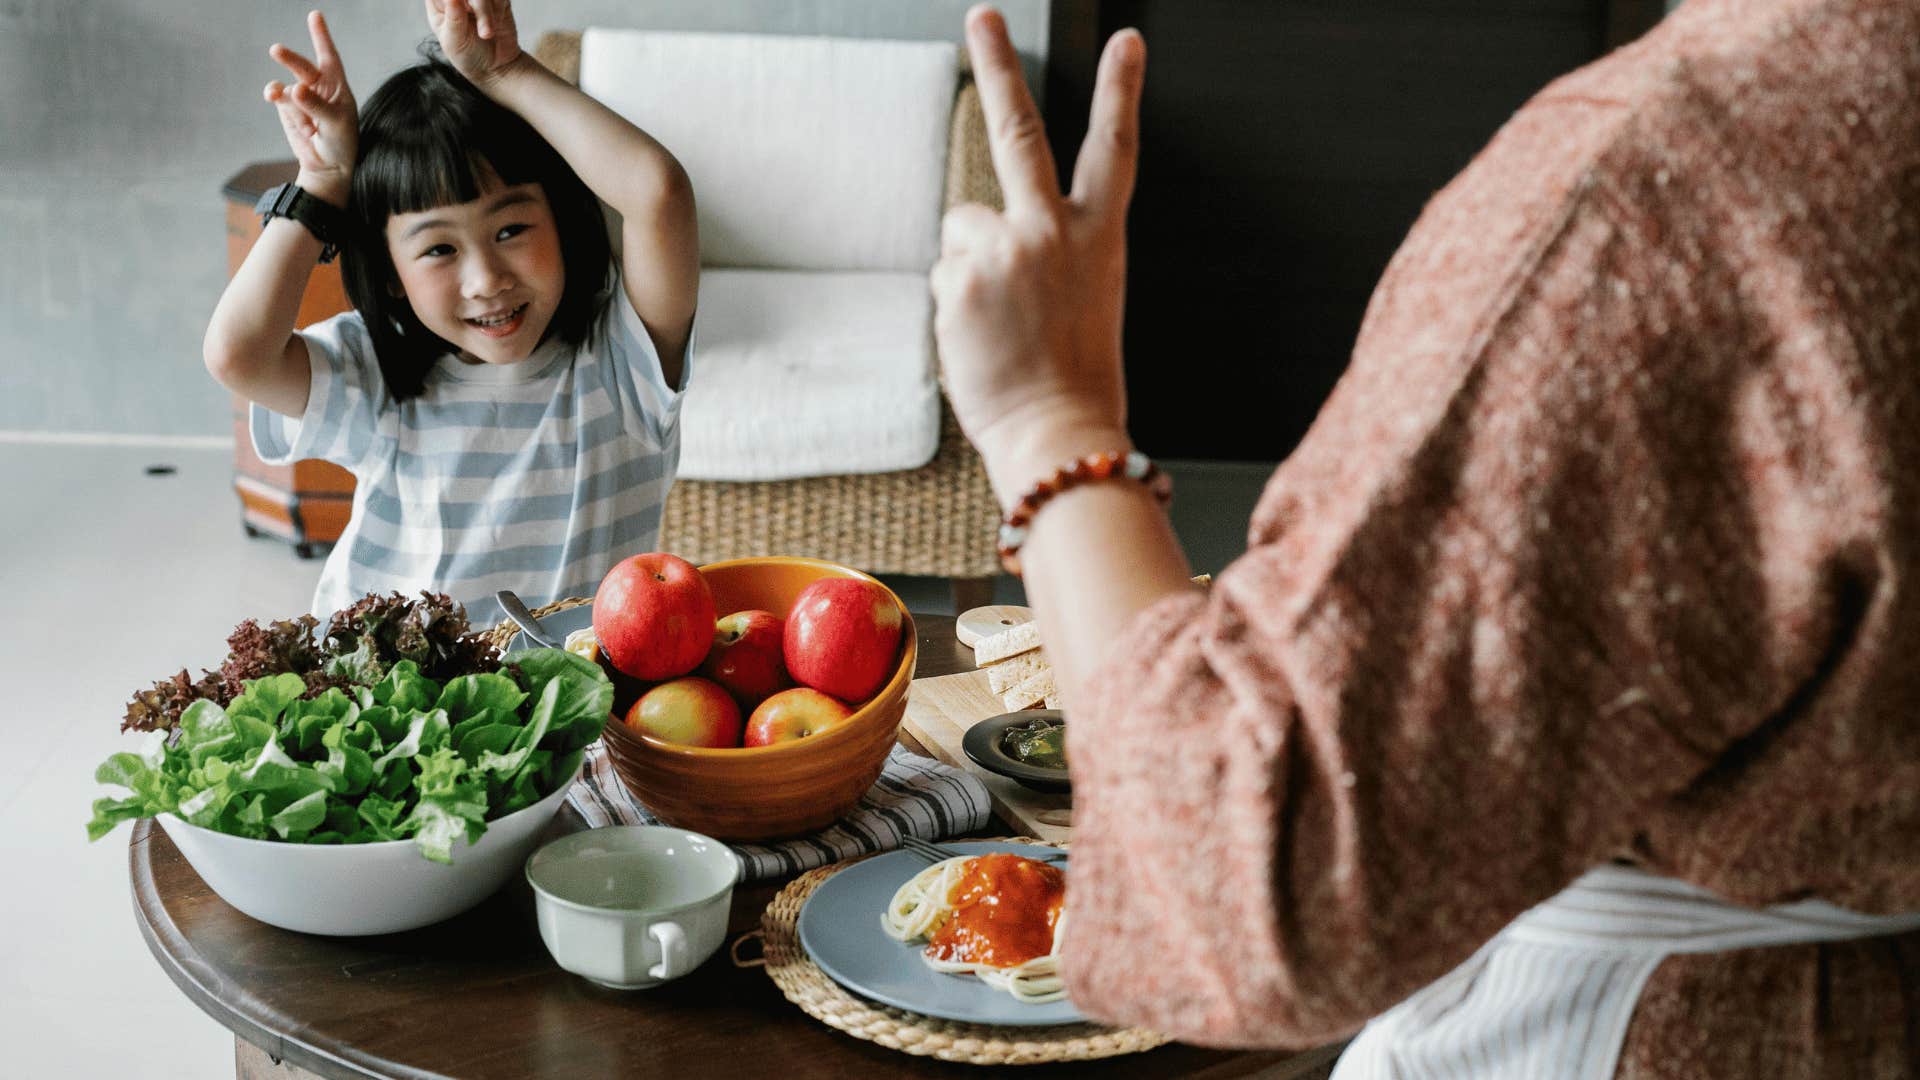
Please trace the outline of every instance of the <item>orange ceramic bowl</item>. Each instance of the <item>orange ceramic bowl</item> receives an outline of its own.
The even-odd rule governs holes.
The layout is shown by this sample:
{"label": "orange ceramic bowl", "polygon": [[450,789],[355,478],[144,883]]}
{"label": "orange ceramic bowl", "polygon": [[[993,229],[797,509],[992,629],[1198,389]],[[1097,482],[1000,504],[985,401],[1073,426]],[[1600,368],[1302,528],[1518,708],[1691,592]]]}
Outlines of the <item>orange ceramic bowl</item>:
{"label": "orange ceramic bowl", "polygon": [[[917,633],[911,616],[895,595],[903,620],[902,647],[895,672],[880,690],[841,724],[804,739],[755,748],[700,748],[665,742],[610,720],[602,737],[618,776],[635,797],[665,823],[725,840],[753,841],[795,835],[820,829],[848,813],[878,777],[897,737],[917,656]],[[800,592],[813,581],[828,577],[873,578],[857,570],[825,561],[794,557],[754,557],[709,564],[700,568],[714,595],[719,614],[760,608],[785,618]]]}

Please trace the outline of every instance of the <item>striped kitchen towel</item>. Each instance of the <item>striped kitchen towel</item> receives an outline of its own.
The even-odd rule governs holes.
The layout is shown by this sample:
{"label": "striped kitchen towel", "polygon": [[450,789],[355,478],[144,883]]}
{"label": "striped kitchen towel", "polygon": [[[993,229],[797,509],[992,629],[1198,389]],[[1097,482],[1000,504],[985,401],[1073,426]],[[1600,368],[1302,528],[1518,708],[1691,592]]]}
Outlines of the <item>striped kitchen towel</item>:
{"label": "striped kitchen towel", "polygon": [[[976,831],[987,825],[991,812],[988,792],[978,777],[895,745],[879,778],[850,813],[818,833],[766,844],[730,843],[742,866],[742,881],[787,877],[834,862],[898,847],[904,834],[934,840]],[[586,749],[583,770],[569,792],[568,801],[591,827],[625,824],[659,824],[658,818],[637,801],[621,782],[603,745],[597,741]]]}

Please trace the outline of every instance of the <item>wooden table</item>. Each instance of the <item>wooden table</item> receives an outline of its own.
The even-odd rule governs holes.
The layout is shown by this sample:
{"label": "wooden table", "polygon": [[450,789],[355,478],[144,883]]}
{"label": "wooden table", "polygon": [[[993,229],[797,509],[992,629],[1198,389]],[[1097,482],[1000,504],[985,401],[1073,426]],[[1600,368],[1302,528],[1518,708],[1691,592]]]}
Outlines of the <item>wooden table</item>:
{"label": "wooden table", "polygon": [[[902,1054],[830,1029],[787,1001],[761,969],[733,967],[725,947],[692,975],[649,991],[608,991],[557,968],[537,936],[530,888],[518,874],[495,896],[462,916],[419,931],[363,938],[320,937],[281,930],[244,916],[213,894],[151,820],[138,822],[130,843],[130,867],[138,925],[157,960],[183,993],[235,1034],[238,1077],[596,1077],[622,1075],[810,1077],[984,1075],[972,1067]],[[1023,1067],[1021,1076],[1322,1076],[1333,1053],[1235,1053],[1172,1044],[1147,1053],[1084,1063]],[[971,652],[955,642],[951,616],[916,615],[920,639],[919,674],[927,678],[971,668]],[[746,883],[735,890],[728,939],[758,927],[760,913],[785,882]],[[553,826],[555,835],[585,827],[569,808]]]}

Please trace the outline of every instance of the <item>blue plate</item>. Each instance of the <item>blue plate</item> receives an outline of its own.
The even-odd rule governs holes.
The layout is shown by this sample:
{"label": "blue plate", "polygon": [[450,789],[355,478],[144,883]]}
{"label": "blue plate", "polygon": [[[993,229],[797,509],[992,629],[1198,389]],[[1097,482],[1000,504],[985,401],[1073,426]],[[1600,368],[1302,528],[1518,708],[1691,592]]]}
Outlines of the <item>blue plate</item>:
{"label": "blue plate", "polygon": [[[924,859],[896,850],[860,862],[829,877],[806,899],[796,924],[802,948],[826,974],[847,989],[866,998],[923,1015],[971,1023],[1014,1026],[1047,1026],[1082,1022],[1084,1018],[1068,999],[1037,1005],[1023,1003],[969,975],[945,974],[929,968],[922,959],[923,944],[902,944],[882,930],[881,918],[898,887],[927,866]],[[1056,849],[1010,842],[948,842],[944,845],[966,854],[1001,852],[1028,855],[1055,853]]]}

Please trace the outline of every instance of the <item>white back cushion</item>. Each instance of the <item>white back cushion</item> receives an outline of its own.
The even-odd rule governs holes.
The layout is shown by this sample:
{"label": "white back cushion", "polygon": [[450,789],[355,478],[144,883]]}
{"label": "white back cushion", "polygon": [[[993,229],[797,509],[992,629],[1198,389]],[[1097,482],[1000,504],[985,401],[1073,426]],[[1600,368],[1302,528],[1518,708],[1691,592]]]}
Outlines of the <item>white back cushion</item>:
{"label": "white back cushion", "polygon": [[676,156],[692,178],[698,206],[703,264],[795,269],[927,271],[937,256],[949,121],[958,74],[956,45],[945,42],[905,42],[747,34],[718,34],[591,28],[582,33],[581,89],[645,129]]}
{"label": "white back cushion", "polygon": [[902,470],[923,465],[937,453],[940,430],[940,400],[930,332],[931,298],[924,274],[895,272],[809,272],[713,268],[703,273],[690,379],[679,420],[682,439],[678,476],[695,480],[753,481]]}

